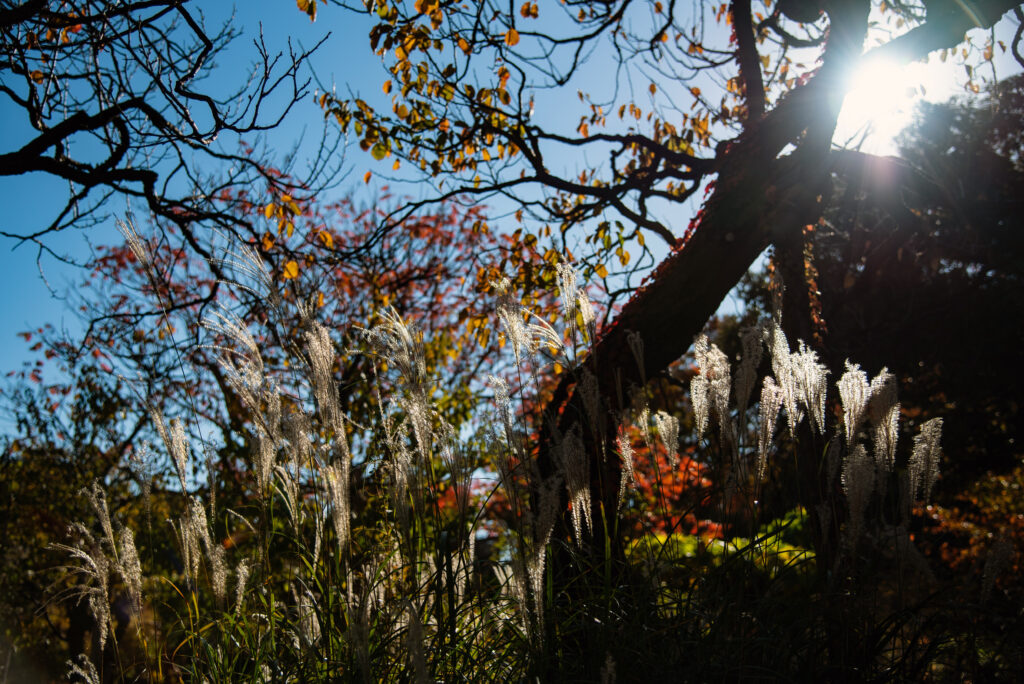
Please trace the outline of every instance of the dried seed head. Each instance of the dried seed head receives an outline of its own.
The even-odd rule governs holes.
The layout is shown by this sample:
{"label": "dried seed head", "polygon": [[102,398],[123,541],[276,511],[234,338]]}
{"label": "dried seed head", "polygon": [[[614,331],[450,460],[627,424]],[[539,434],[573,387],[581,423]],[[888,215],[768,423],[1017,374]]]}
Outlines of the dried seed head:
{"label": "dried seed head", "polygon": [[557,275],[559,294],[563,304],[565,319],[570,329],[574,331],[577,307],[577,278],[575,270],[570,264],[563,262],[558,262],[555,266]]}
{"label": "dried seed head", "polygon": [[86,684],[101,684],[101,678],[96,668],[85,653],[78,655],[75,661],[69,660],[66,663],[68,670],[67,677],[69,681],[80,681]]}
{"label": "dried seed head", "polygon": [[618,450],[622,461],[620,485],[618,495],[618,500],[620,507],[623,500],[626,488],[629,484],[635,480],[634,465],[634,453],[631,442],[624,430],[620,429],[619,434],[616,439]]}
{"label": "dried seed head", "polygon": [[[695,341],[694,353],[700,369],[700,376],[696,376],[691,382],[691,400],[694,406],[698,432],[698,438],[702,436],[707,424],[709,414],[715,417],[723,441],[734,446],[736,441],[731,417],[729,413],[729,402],[731,387],[731,371],[729,361],[725,354],[704,335],[700,335]],[[697,377],[702,377],[703,381],[696,381]]]}
{"label": "dried seed head", "polygon": [[530,349],[532,353],[546,348],[549,354],[556,358],[565,357],[566,351],[564,339],[548,322],[533,313],[529,314],[536,321],[527,326],[527,331],[530,341]]}
{"label": "dried seed head", "polygon": [[660,437],[665,447],[670,466],[674,470],[678,464],[679,426],[679,421],[676,417],[659,410],[654,416],[654,421]]}
{"label": "dried seed head", "polygon": [[757,378],[757,372],[762,356],[763,349],[762,345],[763,327],[759,325],[744,328],[741,332],[741,338],[742,354],[735,378],[735,397],[738,412],[744,415]]}
{"label": "dried seed head", "polygon": [[96,514],[104,533],[104,538],[109,547],[111,553],[116,553],[116,544],[105,493],[98,480],[94,480],[89,489],[82,490]]}
{"label": "dried seed head", "polygon": [[874,427],[874,453],[876,464],[880,473],[890,473],[894,466],[898,435],[899,405],[897,401],[897,387],[896,378],[884,367],[872,381],[870,387],[869,413]]}
{"label": "dried seed head", "polygon": [[243,558],[238,564],[235,571],[236,581],[234,615],[238,617],[241,609],[247,581],[249,576],[250,570],[249,562]]}
{"label": "dried seed head", "polygon": [[591,343],[596,342],[596,316],[591,302],[584,289],[579,289],[577,292],[578,305],[581,317],[587,336],[587,340]]}
{"label": "dried seed head", "polygon": [[504,429],[506,439],[511,446],[514,442],[514,415],[511,403],[509,388],[508,383],[503,379],[497,376],[489,375],[487,382],[493,389],[498,412]]}
{"label": "dried seed head", "polygon": [[280,303],[281,297],[273,277],[269,270],[257,251],[250,245],[235,241],[220,263],[234,271],[236,276],[231,280],[234,286],[240,287],[265,300],[269,303],[272,309],[276,310]]}
{"label": "dried seed head", "polygon": [[394,308],[390,307],[382,313],[382,322],[366,333],[367,338],[378,354],[398,369],[408,387],[413,391],[423,387],[427,382],[427,376],[422,334],[414,327],[406,324]]}
{"label": "dried seed head", "polygon": [[[408,495],[412,474],[412,456],[406,446],[406,431],[404,423],[401,428],[402,435],[392,433],[386,438],[391,458],[390,467],[392,478],[392,486],[389,493],[399,521],[400,529],[404,532],[409,530],[410,515],[410,507]],[[391,423],[389,417],[385,424]]]}
{"label": "dried seed head", "polygon": [[306,336],[310,368],[310,378],[320,417],[325,427],[334,433],[335,439],[342,441],[346,440],[343,416],[339,400],[337,384],[334,375],[336,355],[334,344],[325,328],[318,323],[313,323]]}
{"label": "dried seed head", "polygon": [[225,602],[227,589],[227,570],[226,555],[224,547],[212,539],[204,507],[200,498],[198,496],[193,497],[188,517],[188,522],[192,529],[192,537],[200,540],[206,553],[212,591],[218,602],[222,604]]}
{"label": "dried seed head", "polygon": [[702,438],[707,429],[710,410],[709,397],[710,385],[705,376],[700,374],[692,376],[690,388],[691,401],[694,413],[694,421],[698,441]]}
{"label": "dried seed head", "polygon": [[120,538],[121,546],[118,562],[118,571],[126,586],[133,611],[136,616],[140,615],[143,607],[142,598],[142,572],[141,565],[131,528],[125,527],[121,530]]}
{"label": "dried seed head", "polygon": [[523,350],[531,347],[524,320],[524,310],[519,303],[515,302],[510,292],[510,284],[507,278],[503,278],[492,286],[499,292],[499,297],[496,312],[501,323],[504,328],[507,339],[511,342],[517,365],[521,364]]}
{"label": "dried seed head", "polygon": [[156,280],[156,275],[153,262],[152,253],[148,243],[140,237],[131,218],[124,220],[117,220],[116,223],[117,228],[124,238],[131,251],[138,261],[141,266],[146,270],[152,280]]}
{"label": "dried seed head", "polygon": [[571,515],[577,544],[582,544],[583,538],[582,534],[583,526],[589,531],[593,531],[590,507],[590,482],[589,461],[577,430],[573,430],[564,437],[558,449],[560,471],[565,480],[571,506]]}
{"label": "dried seed head", "polygon": [[344,554],[348,544],[350,533],[350,523],[351,519],[349,489],[349,462],[343,459],[328,466],[324,470],[323,484],[327,499],[330,503],[332,519],[337,539],[339,552]]}
{"label": "dried seed head", "polygon": [[921,493],[920,501],[927,502],[930,498],[931,492],[938,476],[941,457],[941,435],[943,420],[940,416],[928,421],[921,426],[920,432],[914,439],[914,446],[909,465],[910,493],[916,500],[919,490]]}
{"label": "dried seed head", "polygon": [[767,342],[771,351],[772,367],[776,382],[783,394],[783,405],[786,409],[787,421],[791,436],[795,437],[797,427],[802,417],[798,401],[800,393],[793,366],[787,338],[778,323],[772,321],[766,329]]}
{"label": "dried seed head", "polygon": [[186,479],[189,456],[189,446],[184,433],[184,427],[178,419],[171,419],[169,430],[164,423],[162,413],[152,406],[149,412],[152,420],[165,445],[174,465],[182,492],[187,492]]}
{"label": "dried seed head", "polygon": [[[560,510],[558,492],[561,482],[559,478],[552,477],[542,483],[540,490],[539,513],[535,521],[532,541],[525,564],[525,575],[532,599],[533,611],[537,627],[543,624],[544,591],[544,573],[546,557],[546,548]],[[523,568],[518,568],[513,564],[513,570],[522,573]],[[543,630],[538,630],[537,635],[541,634]]]}
{"label": "dried seed head", "polygon": [[766,474],[768,452],[773,441],[778,414],[782,404],[784,396],[782,391],[771,376],[766,376],[762,385],[760,408],[758,442],[758,453],[757,476],[758,481],[763,481]]}
{"label": "dried seed head", "polygon": [[801,341],[798,346],[798,351],[791,355],[790,363],[797,388],[797,398],[809,416],[812,428],[819,434],[824,434],[824,419],[827,390],[827,376],[829,372],[825,366],[819,363],[817,353],[810,349]]}
{"label": "dried seed head", "polygon": [[69,529],[69,534],[74,535],[73,544],[50,544],[51,548],[68,554],[78,565],[66,566],[62,569],[81,576],[83,580],[72,590],[79,600],[85,599],[96,625],[101,651],[105,645],[111,620],[109,597],[109,578],[111,564],[103,548],[106,539],[96,540],[91,531],[80,523],[73,523]]}
{"label": "dried seed head", "polygon": [[846,442],[848,448],[852,447],[860,427],[865,420],[868,403],[871,393],[867,377],[858,364],[852,364],[847,360],[845,365],[846,371],[838,383],[838,387],[843,408],[843,412]]}
{"label": "dried seed head", "polygon": [[202,321],[203,327],[212,333],[224,337],[226,341],[233,342],[236,347],[218,346],[212,346],[211,348],[233,356],[240,355],[245,363],[257,364],[262,371],[262,361],[258,344],[244,320],[228,309],[223,307],[213,310],[210,316]]}
{"label": "dried seed head", "polygon": [[150,445],[148,441],[143,440],[133,445],[129,458],[129,466],[136,477],[141,490],[147,521],[151,518],[152,506],[152,482],[157,473],[157,469],[150,452]]}

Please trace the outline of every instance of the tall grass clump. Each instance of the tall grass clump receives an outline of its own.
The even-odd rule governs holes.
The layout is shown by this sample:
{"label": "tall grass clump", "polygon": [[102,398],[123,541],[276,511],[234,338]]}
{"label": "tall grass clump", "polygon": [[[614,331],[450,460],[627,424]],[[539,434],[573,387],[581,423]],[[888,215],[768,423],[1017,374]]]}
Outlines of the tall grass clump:
{"label": "tall grass clump", "polygon": [[[77,680],[208,681],[213,682],[631,680],[659,676],[685,680],[796,677],[910,678],[937,666],[942,642],[927,633],[927,592],[905,591],[908,578],[930,574],[908,534],[911,506],[931,493],[938,473],[942,418],[926,421],[909,450],[899,451],[899,408],[894,377],[884,369],[872,378],[849,361],[830,394],[829,371],[804,343],[791,347],[776,317],[742,331],[738,366],[705,335],[696,340],[685,416],[658,409],[650,388],[627,388],[634,400],[623,414],[607,416],[584,350],[597,336],[594,309],[569,265],[559,265],[555,280],[563,304],[559,328],[521,307],[506,281],[495,283],[495,317],[515,362],[509,371],[482,376],[477,418],[456,426],[447,420],[424,354],[424,333],[389,309],[343,348],[316,319],[314,306],[301,307],[299,331],[276,331],[290,343],[290,376],[271,375],[250,325],[224,308],[206,317],[211,346],[219,352],[225,387],[244,410],[248,436],[240,469],[242,498],[222,499],[214,476],[201,486],[203,444],[194,444],[184,423],[150,407],[155,430],[178,484],[168,518],[140,531],[119,524],[99,483],[84,491],[97,525],[75,524],[69,541],[59,547],[95,622],[94,650],[68,665]],[[554,363],[572,374],[583,408],[584,424],[550,438],[553,469],[538,467],[540,417],[533,406],[548,392]],[[339,401],[337,369],[341,354],[365,354],[375,359],[373,375],[357,378],[376,407],[373,424],[356,424]],[[257,254],[244,249],[234,258],[272,311],[285,305]],[[616,511],[595,505],[593,468],[609,458],[622,472]],[[617,427],[613,452],[590,453],[609,420]],[[173,535],[169,564],[149,541],[163,529]],[[879,565],[892,560],[900,571],[867,594]],[[633,355],[642,360],[642,342],[633,339]]]}

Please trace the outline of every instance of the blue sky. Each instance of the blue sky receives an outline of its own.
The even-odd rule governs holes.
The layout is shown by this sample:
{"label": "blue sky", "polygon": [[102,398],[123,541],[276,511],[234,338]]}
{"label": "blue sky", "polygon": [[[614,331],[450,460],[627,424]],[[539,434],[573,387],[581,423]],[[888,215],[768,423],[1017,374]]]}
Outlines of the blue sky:
{"label": "blue sky", "polygon": [[[271,52],[286,50],[288,38],[309,47],[329,31],[333,33],[314,59],[318,78],[325,84],[335,84],[340,92],[348,88],[370,99],[383,100],[380,87],[386,77],[377,58],[370,52],[367,34],[370,22],[335,8],[322,8],[318,22],[312,23],[289,2],[257,0],[234,9],[234,22],[245,30],[243,36],[233,44],[213,75],[214,82],[232,86],[256,54],[251,41],[263,22],[263,33]],[[13,241],[0,239],[0,302],[5,324],[0,331],[0,374],[17,369],[28,359],[35,357],[16,333],[49,323],[77,331],[78,321],[61,296],[84,278],[84,274],[45,256],[37,262],[37,251],[31,244],[15,248]],[[7,231],[25,231],[43,225],[58,200],[68,192],[64,183],[38,173],[24,176],[0,178],[0,197],[5,205],[0,224]],[[269,140],[281,152],[289,150],[304,130],[309,138],[318,138],[322,115],[311,99],[301,104]],[[958,84],[965,81],[962,66],[934,64],[911,67],[912,82],[925,82],[928,100],[940,100],[960,91]],[[57,252],[81,260],[89,256],[90,245],[110,243],[119,240],[112,222],[88,231],[51,236],[47,244]],[[0,130],[4,131],[2,148],[6,151],[20,145],[31,131],[17,113],[0,105]],[[350,189],[367,193],[361,179],[366,169],[382,170],[382,166],[355,149],[348,154],[349,181],[336,191],[340,195]],[[210,10],[206,25],[212,27],[228,17],[228,4],[204,3]],[[890,123],[874,141],[875,152],[890,153],[893,127]],[[870,94],[854,95],[847,102],[851,112],[866,101],[876,108]],[[858,125],[857,116],[847,116],[839,137],[849,136]],[[1018,70],[1012,61],[999,56],[1001,77]],[[124,200],[114,199],[107,208],[116,215],[125,214]],[[1007,41],[1012,34],[1012,26],[1003,25],[997,31]],[[906,85],[896,84],[892,93],[906,92]],[[909,99],[903,109],[913,106]]]}
{"label": "blue sky", "polygon": [[[223,82],[225,88],[236,88],[240,74],[245,74],[257,53],[251,41],[261,27],[270,52],[286,51],[288,38],[309,48],[329,32],[333,32],[316,56],[317,77],[325,83],[349,84],[355,91],[379,90],[384,77],[378,61],[369,50],[367,22],[336,10],[326,10],[315,24],[289,3],[259,0],[234,8],[234,21],[243,28],[245,34],[233,43],[213,73],[214,85]],[[12,240],[0,237],[0,307],[5,325],[0,330],[0,374],[19,369],[25,361],[36,358],[17,334],[50,323],[59,328],[80,329],[77,317],[69,309],[63,294],[83,281],[85,274],[46,255],[40,257],[34,244],[18,245]],[[0,178],[0,194],[4,207],[0,227],[7,232],[26,232],[44,227],[67,195],[67,183],[44,174],[33,174]],[[88,231],[70,231],[49,237],[46,244],[56,252],[77,260],[87,259],[93,246],[119,241],[113,219]],[[309,97],[294,109],[283,127],[272,134],[271,143],[284,154],[305,131],[308,138],[319,137],[322,116]],[[3,132],[2,150],[8,151],[28,140],[31,132],[23,113],[8,106],[0,98],[0,128]],[[207,7],[206,26],[211,29],[230,16],[228,3],[203,3]],[[368,166],[373,161],[359,153],[348,155],[349,167]],[[112,214],[123,216],[127,209],[123,199],[115,198],[107,207]]]}

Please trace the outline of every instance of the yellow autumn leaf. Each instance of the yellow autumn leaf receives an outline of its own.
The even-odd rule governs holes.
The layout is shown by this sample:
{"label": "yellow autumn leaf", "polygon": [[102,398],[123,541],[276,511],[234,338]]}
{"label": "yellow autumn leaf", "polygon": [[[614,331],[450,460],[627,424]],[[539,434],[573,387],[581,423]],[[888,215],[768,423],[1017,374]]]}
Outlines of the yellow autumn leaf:
{"label": "yellow autumn leaf", "polygon": [[265,232],[261,240],[261,246],[264,251],[269,251],[273,248],[275,241],[273,236],[269,232]]}
{"label": "yellow autumn leaf", "polygon": [[276,205],[274,203],[270,203],[265,206],[264,213],[266,218],[269,219],[272,217],[276,209]]}
{"label": "yellow autumn leaf", "polygon": [[539,13],[538,7],[536,3],[530,2],[529,0],[524,3],[520,9],[520,14],[525,18],[537,18]]}
{"label": "yellow autumn leaf", "polygon": [[317,236],[319,239],[327,249],[333,248],[333,238],[329,232],[325,230],[320,230]]}
{"label": "yellow autumn leaf", "polygon": [[595,269],[595,271],[600,278],[607,278],[608,274],[606,267],[603,265],[598,265]]}
{"label": "yellow autumn leaf", "polygon": [[284,279],[287,280],[293,279],[297,277],[299,272],[299,267],[296,261],[292,260],[286,263],[282,274]]}
{"label": "yellow autumn leaf", "polygon": [[510,28],[506,33],[504,39],[505,43],[510,47],[514,46],[518,43],[520,39],[519,34],[514,28]]}

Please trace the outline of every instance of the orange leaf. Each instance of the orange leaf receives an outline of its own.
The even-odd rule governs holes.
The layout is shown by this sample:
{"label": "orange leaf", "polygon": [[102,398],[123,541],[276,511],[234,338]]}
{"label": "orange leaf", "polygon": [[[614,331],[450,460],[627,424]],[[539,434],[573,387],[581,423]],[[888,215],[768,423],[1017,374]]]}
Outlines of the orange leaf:
{"label": "orange leaf", "polygon": [[299,268],[297,262],[291,259],[285,266],[282,274],[284,279],[288,280],[293,279],[297,277],[299,272]]}
{"label": "orange leaf", "polygon": [[506,44],[511,47],[519,43],[520,38],[518,32],[514,28],[510,28],[506,33],[504,39]]}
{"label": "orange leaf", "polygon": [[34,70],[29,74],[32,80],[37,83],[41,83],[45,80],[45,76],[42,72],[38,70]]}
{"label": "orange leaf", "polygon": [[370,181],[372,175],[372,171],[367,171],[363,178],[364,182],[364,183],[368,184]]}
{"label": "orange leaf", "polygon": [[333,238],[330,233],[324,230],[318,232],[318,237],[323,244],[327,249],[331,249],[333,246]]}

